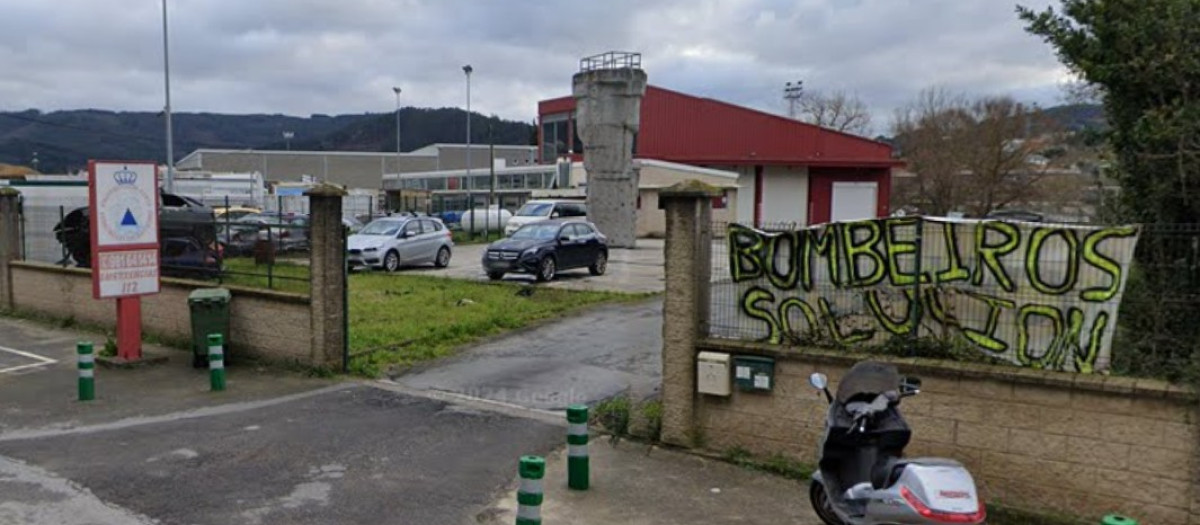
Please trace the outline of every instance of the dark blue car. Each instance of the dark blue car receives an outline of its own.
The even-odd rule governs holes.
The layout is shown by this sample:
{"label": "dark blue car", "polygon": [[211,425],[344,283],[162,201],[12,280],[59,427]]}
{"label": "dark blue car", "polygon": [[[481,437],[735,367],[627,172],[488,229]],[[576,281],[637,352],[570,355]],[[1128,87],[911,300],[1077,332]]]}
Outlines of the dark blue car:
{"label": "dark blue car", "polygon": [[483,254],[482,265],[490,280],[498,280],[508,273],[520,273],[531,274],[543,282],[552,280],[559,271],[578,268],[587,268],[593,276],[603,275],[607,268],[608,254],[607,239],[591,223],[580,220],[550,220],[527,224],[505,239],[491,243]]}

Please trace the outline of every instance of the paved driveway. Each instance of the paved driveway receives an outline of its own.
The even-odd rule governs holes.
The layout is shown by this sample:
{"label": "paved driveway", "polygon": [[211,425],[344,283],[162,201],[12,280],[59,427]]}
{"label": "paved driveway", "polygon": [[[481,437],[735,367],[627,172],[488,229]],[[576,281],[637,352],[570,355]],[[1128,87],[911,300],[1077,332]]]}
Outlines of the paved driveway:
{"label": "paved driveway", "polygon": [[607,306],[590,310],[580,315],[500,338],[467,350],[460,355],[399,377],[394,381],[412,388],[447,392],[538,409],[561,410],[574,403],[592,403],[626,392],[641,399],[659,390],[661,369],[661,299],[644,303]]}
{"label": "paved driveway", "polygon": [[[662,292],[664,288],[663,255],[664,240],[659,239],[641,239],[635,249],[611,249],[608,270],[604,276],[591,276],[586,268],[561,272],[548,286],[580,290],[600,290],[636,293],[653,293]],[[439,269],[425,267],[404,269],[403,273],[418,274],[427,273],[457,278],[486,281],[487,277],[482,269],[481,262],[486,245],[482,244],[456,245],[449,268]],[[504,280],[534,282],[534,276],[510,274]]]}

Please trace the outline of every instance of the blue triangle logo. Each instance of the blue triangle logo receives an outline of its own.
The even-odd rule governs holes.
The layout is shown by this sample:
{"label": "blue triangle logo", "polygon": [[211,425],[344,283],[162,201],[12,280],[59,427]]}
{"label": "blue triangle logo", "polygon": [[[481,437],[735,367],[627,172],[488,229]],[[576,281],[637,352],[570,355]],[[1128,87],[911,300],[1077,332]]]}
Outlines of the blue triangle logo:
{"label": "blue triangle logo", "polygon": [[130,226],[135,227],[137,226],[137,222],[129,209],[127,209],[120,223],[121,226]]}

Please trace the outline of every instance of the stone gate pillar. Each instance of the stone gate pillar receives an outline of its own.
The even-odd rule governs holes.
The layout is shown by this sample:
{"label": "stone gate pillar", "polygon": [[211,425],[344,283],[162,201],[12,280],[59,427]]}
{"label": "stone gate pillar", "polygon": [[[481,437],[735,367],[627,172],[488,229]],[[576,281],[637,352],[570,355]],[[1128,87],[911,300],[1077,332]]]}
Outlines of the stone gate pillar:
{"label": "stone gate pillar", "polygon": [[346,252],[344,226],[342,220],[343,197],[347,194],[341,187],[321,183],[304,193],[310,200],[311,253],[310,258],[310,305],[312,328],[312,346],[310,350],[310,365],[340,370],[346,346],[346,291],[345,262]]}
{"label": "stone gate pillar", "polygon": [[711,292],[711,199],[721,195],[721,190],[693,180],[674,185],[659,192],[659,199],[666,212],[665,276],[666,280],[663,321],[662,388],[663,417],[662,438],[665,443],[688,447],[696,445],[695,393],[696,389],[696,343],[706,332]]}
{"label": "stone gate pillar", "polygon": [[22,245],[20,235],[20,216],[19,203],[20,193],[15,189],[8,187],[0,187],[0,310],[12,310],[15,304],[13,294],[10,261],[22,259]]}
{"label": "stone gate pillar", "polygon": [[607,236],[611,247],[634,248],[636,241],[636,206],[638,194],[638,177],[632,168],[633,140],[639,128],[641,100],[645,93],[647,78],[640,66],[640,55],[629,53],[607,53],[581,60],[581,71],[573,76],[573,94],[576,101],[576,128],[584,148],[584,166],[587,173],[587,192],[588,218]]}

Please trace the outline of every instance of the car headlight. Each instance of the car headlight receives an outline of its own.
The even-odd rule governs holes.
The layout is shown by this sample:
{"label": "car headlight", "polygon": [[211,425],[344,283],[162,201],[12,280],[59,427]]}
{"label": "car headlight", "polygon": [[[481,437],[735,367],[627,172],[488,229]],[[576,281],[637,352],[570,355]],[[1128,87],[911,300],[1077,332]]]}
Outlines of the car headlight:
{"label": "car headlight", "polygon": [[370,248],[366,248],[362,251],[367,252],[374,252],[378,251],[378,247],[368,247]]}
{"label": "car headlight", "polygon": [[521,257],[534,255],[539,252],[541,248],[539,247],[533,247],[535,248],[530,248],[522,252]]}

